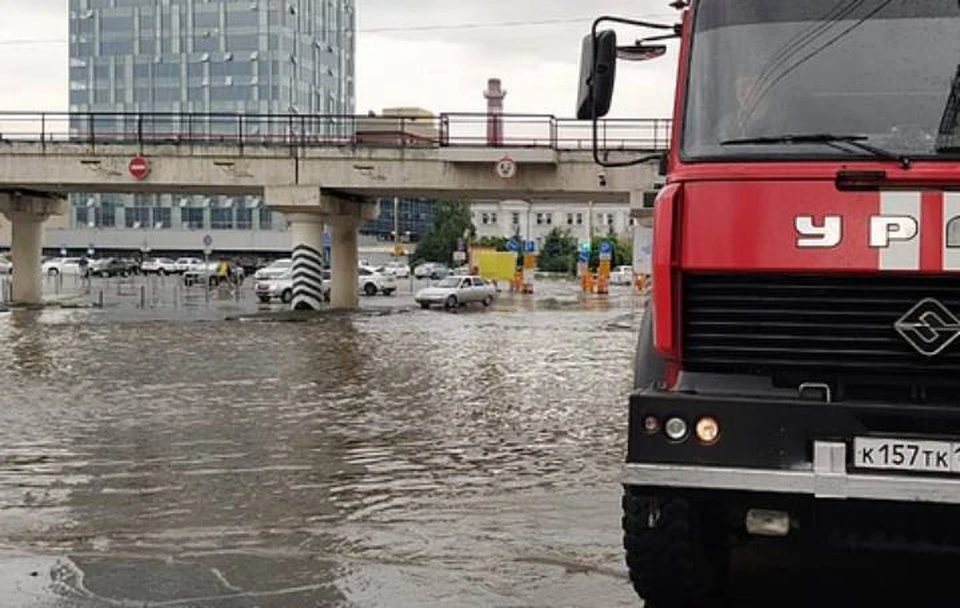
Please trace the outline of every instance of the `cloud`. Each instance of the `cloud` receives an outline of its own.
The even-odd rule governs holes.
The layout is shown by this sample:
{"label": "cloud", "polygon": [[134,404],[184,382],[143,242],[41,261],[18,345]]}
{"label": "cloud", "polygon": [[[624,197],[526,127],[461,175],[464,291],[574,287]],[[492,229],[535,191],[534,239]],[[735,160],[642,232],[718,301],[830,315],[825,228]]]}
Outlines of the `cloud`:
{"label": "cloud", "polygon": [[[358,112],[396,106],[418,106],[434,111],[484,111],[483,90],[489,77],[500,77],[508,93],[505,103],[507,113],[543,113],[569,117],[574,113],[580,43],[594,15],[612,14],[669,21],[677,17],[661,0],[511,0],[357,0],[358,24],[356,74]],[[0,110],[67,110],[67,3],[63,0],[0,0],[5,17],[0,22],[0,82],[10,83],[0,90]],[[618,87],[612,115],[624,117],[666,117],[671,111],[676,57],[672,51],[665,59],[639,64],[623,64],[618,71]],[[534,22],[523,26],[515,26],[421,29],[434,26],[512,22]],[[1,41],[59,39],[59,43],[9,44]]]}

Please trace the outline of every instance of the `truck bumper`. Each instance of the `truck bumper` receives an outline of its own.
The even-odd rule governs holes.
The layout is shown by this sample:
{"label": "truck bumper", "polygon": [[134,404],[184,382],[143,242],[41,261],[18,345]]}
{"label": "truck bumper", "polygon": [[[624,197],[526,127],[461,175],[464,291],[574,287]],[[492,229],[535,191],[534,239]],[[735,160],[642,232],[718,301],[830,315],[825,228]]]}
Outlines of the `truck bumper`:
{"label": "truck bumper", "polygon": [[[855,468],[851,448],[854,437],[886,437],[910,439],[952,439],[960,437],[960,407],[937,405],[814,402],[784,399],[698,395],[648,390],[631,395],[628,454],[622,481],[624,485],[669,490],[709,490],[803,496],[811,498],[879,500],[960,504],[960,475],[863,470]],[[697,420],[705,415],[716,419],[721,429],[717,440],[708,446],[698,441],[692,432]],[[691,430],[684,441],[670,441],[662,431],[663,421],[674,416],[684,419]],[[661,421],[660,428],[651,432],[643,423],[650,415]]]}

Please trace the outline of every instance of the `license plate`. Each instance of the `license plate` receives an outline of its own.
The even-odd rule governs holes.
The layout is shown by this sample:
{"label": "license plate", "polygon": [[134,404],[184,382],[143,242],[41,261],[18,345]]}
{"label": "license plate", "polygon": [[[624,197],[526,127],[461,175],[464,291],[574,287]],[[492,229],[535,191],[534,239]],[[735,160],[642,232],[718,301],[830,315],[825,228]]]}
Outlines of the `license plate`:
{"label": "license plate", "polygon": [[947,473],[960,473],[960,444],[946,441],[910,440],[886,438],[855,438],[853,443],[854,465],[858,468]]}

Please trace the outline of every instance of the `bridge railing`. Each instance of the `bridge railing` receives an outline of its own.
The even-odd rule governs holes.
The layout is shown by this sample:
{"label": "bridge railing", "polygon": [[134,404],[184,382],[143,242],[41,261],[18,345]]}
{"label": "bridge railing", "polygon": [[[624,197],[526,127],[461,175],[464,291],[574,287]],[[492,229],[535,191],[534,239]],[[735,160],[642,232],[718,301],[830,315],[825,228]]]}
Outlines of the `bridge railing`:
{"label": "bridge railing", "polygon": [[[247,147],[280,145],[293,148],[311,146],[428,148],[433,147],[526,147],[562,150],[590,150],[593,134],[591,122],[533,114],[502,114],[493,118],[481,113],[446,113],[435,116],[332,115],[282,114],[273,115],[212,113],[58,113],[0,112],[0,141],[73,142],[91,145],[127,143],[142,144],[217,144]],[[670,119],[606,119],[599,122],[597,136],[599,147],[610,150],[661,150],[668,146],[670,134]]]}

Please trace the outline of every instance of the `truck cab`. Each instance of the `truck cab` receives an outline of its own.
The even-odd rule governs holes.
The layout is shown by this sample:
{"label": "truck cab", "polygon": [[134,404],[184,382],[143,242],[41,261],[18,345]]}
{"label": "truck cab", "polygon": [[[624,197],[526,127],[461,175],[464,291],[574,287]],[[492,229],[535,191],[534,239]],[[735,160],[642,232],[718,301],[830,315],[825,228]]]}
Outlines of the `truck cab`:
{"label": "truck cab", "polygon": [[[624,542],[632,582],[639,595],[658,606],[695,606],[722,592],[732,548],[759,536],[809,543],[896,550],[960,547],[960,354],[960,4],[946,0],[840,2],[820,0],[797,2],[697,0],[675,2],[679,22],[663,25],[601,17],[584,41],[578,116],[596,120],[610,109],[616,60],[657,58],[672,34],[679,46],[671,145],[660,160],[665,182],[654,203],[651,293],[639,338],[633,391],[629,400],[628,446],[623,476]],[[623,27],[654,28],[652,36],[624,45],[616,40]],[[605,20],[617,23],[617,30],[601,28]]]}

